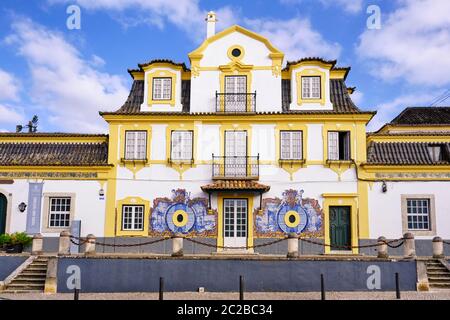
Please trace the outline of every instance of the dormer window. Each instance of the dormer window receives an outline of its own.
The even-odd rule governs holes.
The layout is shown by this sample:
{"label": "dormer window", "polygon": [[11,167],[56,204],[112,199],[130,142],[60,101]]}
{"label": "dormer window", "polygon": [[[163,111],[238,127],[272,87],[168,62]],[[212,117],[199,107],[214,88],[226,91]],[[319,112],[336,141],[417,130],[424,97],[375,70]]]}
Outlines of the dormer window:
{"label": "dormer window", "polygon": [[445,156],[444,149],[442,145],[430,145],[428,146],[428,150],[431,160],[434,162],[438,162],[445,161]]}
{"label": "dormer window", "polygon": [[155,77],[154,79],[153,77],[153,94],[152,99],[155,100],[171,100],[172,98],[172,78]]}
{"label": "dormer window", "polygon": [[321,77],[319,76],[303,76],[301,77],[302,89],[302,99],[321,99]]}

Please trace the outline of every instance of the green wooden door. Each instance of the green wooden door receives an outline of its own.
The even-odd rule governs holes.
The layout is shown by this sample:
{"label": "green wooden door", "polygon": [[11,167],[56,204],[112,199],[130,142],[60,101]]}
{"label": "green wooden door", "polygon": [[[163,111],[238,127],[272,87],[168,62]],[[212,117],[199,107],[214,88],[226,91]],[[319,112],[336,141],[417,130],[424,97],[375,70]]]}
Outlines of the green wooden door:
{"label": "green wooden door", "polygon": [[7,201],[6,197],[2,194],[0,192],[0,234],[4,234],[6,229],[6,215],[7,205]]}
{"label": "green wooden door", "polygon": [[350,248],[341,247],[343,246],[351,246],[351,238],[350,215],[350,207],[346,206],[334,206],[330,208],[330,236],[331,240],[332,250],[350,250]]}

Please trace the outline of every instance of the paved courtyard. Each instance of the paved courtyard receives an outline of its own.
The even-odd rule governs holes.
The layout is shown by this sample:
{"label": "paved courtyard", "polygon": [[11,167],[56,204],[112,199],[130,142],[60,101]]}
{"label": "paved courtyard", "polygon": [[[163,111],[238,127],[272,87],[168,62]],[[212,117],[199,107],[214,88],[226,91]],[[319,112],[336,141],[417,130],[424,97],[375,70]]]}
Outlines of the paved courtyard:
{"label": "paved courtyard", "polygon": [[[164,294],[164,300],[238,300],[239,296],[239,292],[223,293],[217,293],[207,292],[203,293],[193,292],[168,292]],[[325,297],[329,300],[392,300],[396,299],[395,292],[327,292]],[[80,293],[80,300],[158,300],[158,293]],[[300,293],[250,293],[245,293],[245,300],[320,300],[320,292]],[[73,294],[56,294],[52,295],[37,293],[5,294],[0,294],[0,299],[25,300],[69,300],[73,299]],[[401,295],[402,300],[450,300],[450,290],[441,290],[443,291],[421,292],[402,292]]]}

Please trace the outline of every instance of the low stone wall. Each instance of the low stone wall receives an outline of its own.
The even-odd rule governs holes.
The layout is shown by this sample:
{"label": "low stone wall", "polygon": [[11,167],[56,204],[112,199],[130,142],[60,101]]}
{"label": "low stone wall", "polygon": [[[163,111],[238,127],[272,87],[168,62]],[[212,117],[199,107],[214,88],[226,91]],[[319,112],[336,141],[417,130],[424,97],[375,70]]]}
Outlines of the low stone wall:
{"label": "low stone wall", "polygon": [[415,261],[398,261],[367,259],[332,260],[328,259],[267,259],[251,258],[253,259],[222,257],[198,258],[141,257],[140,259],[127,257],[100,257],[60,257],[58,263],[58,292],[71,292],[67,287],[67,281],[71,274],[68,270],[79,269],[81,281],[81,292],[158,292],[160,276],[165,279],[165,290],[173,292],[196,291],[200,287],[204,287],[206,291],[217,292],[239,291],[239,275],[244,276],[245,290],[255,292],[295,292],[320,291],[320,274],[324,275],[326,291],[369,291],[368,283],[373,282],[369,279],[374,271],[380,275],[380,291],[395,291],[395,272],[400,274],[400,290],[415,291],[417,280]]}
{"label": "low stone wall", "polygon": [[27,256],[4,255],[0,256],[0,281],[4,280],[25,261],[28,257],[29,256]]}

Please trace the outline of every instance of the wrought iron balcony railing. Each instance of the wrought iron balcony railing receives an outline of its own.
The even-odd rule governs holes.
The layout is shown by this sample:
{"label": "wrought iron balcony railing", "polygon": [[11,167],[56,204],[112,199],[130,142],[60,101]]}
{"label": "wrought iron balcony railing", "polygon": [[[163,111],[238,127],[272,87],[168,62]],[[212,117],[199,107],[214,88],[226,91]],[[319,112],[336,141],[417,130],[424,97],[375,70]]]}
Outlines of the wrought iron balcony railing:
{"label": "wrought iron balcony railing", "polygon": [[216,180],[223,179],[240,179],[257,180],[259,177],[259,154],[256,156],[214,156],[214,153],[212,156],[212,178]]}
{"label": "wrought iron balcony railing", "polygon": [[237,113],[256,112],[256,91],[253,93],[220,93],[216,92],[216,112],[233,113]]}

